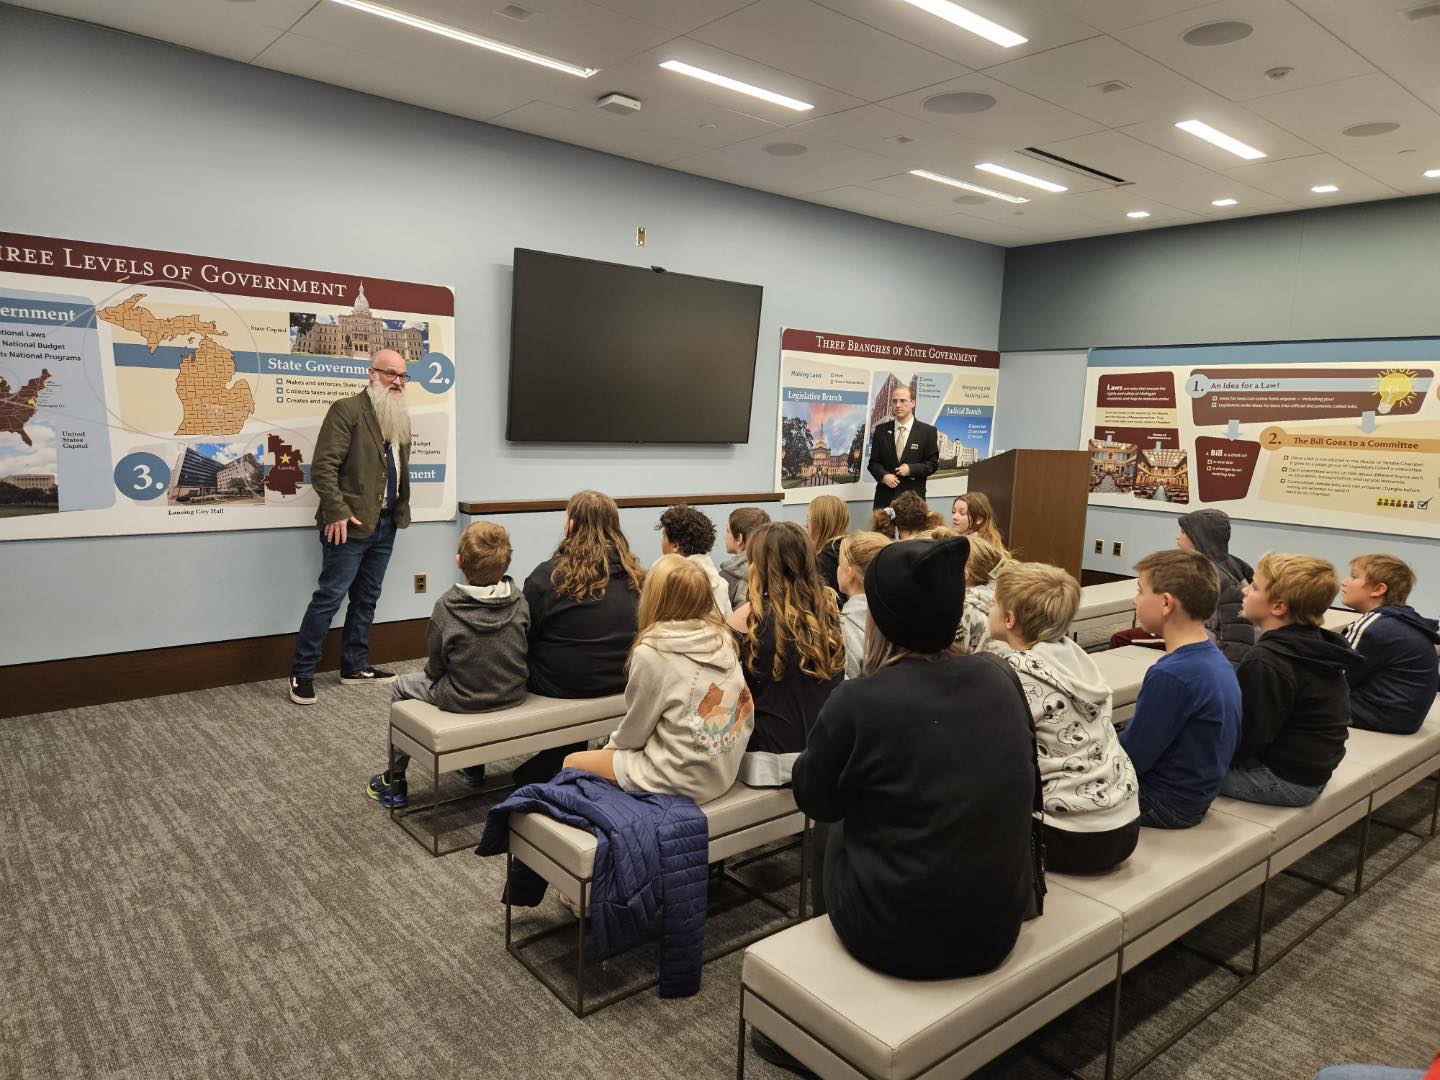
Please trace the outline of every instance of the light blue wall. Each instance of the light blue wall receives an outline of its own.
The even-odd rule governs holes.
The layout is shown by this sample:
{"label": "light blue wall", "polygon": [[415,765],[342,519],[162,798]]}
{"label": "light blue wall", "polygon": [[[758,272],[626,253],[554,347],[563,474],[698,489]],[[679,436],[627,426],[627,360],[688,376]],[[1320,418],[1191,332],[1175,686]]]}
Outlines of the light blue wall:
{"label": "light blue wall", "polygon": [[[771,490],[779,332],[786,326],[996,347],[1004,253],[1000,249],[704,180],[0,5],[0,207],[8,230],[450,285],[457,295],[459,489],[465,499],[561,498],[582,487],[599,487],[617,496]],[[503,440],[512,250],[516,245],[750,282],[765,286],[750,442],[734,447],[512,447]],[[6,633],[0,639],[0,665],[293,631],[319,568],[319,544],[304,530],[222,533],[0,544]],[[378,619],[427,616],[437,584],[450,580],[458,522],[414,525],[398,544]],[[505,518],[516,537],[515,570],[522,575],[550,550],[558,531],[558,514]],[[651,511],[626,513],[625,524],[645,558],[658,554]],[[415,596],[407,587],[415,571],[432,575],[431,596]],[[631,244],[638,224],[649,228],[643,253]]]}

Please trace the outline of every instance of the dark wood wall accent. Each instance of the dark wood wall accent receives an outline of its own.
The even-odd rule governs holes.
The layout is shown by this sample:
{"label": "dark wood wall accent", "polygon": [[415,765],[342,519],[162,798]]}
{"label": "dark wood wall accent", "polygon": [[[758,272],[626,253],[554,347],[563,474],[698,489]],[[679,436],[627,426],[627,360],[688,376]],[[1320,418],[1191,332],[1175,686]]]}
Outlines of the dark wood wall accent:
{"label": "dark wood wall accent", "polygon": [[1080,585],[1085,586],[1103,584],[1121,580],[1133,580],[1136,576],[1132,573],[1117,573],[1099,570],[1083,569],[1079,577]]}
{"label": "dark wood wall accent", "polygon": [[1015,450],[975,463],[969,473],[969,490],[986,494],[992,504],[996,524],[1007,545],[1018,558],[1049,563],[1061,567],[1078,579],[1081,573],[1088,492],[1089,456],[1084,450]]}
{"label": "dark wood wall accent", "polygon": [[[661,508],[683,503],[691,505],[708,505],[770,503],[783,501],[783,493],[777,492],[631,497],[618,498],[614,500],[620,508]],[[461,501],[458,506],[461,513],[471,516],[564,511],[569,499],[551,500],[507,501]]]}
{"label": "dark wood wall accent", "polygon": [[[0,718],[59,710],[287,677],[295,644],[295,634],[275,635],[0,667]],[[370,636],[370,661],[379,664],[426,656],[426,618],[374,624]],[[341,630],[332,629],[326,639],[319,671],[338,670]]]}

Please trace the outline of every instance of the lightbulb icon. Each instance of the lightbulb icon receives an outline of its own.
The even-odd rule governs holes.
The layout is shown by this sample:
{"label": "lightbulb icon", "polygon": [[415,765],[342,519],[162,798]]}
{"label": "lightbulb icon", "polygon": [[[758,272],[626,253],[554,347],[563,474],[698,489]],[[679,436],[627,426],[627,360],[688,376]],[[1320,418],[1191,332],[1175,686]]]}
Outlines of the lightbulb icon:
{"label": "lightbulb icon", "polygon": [[1377,411],[1381,414],[1389,414],[1395,405],[1407,405],[1412,398],[1414,371],[1391,370],[1381,373],[1378,379],[1376,392],[1380,399]]}

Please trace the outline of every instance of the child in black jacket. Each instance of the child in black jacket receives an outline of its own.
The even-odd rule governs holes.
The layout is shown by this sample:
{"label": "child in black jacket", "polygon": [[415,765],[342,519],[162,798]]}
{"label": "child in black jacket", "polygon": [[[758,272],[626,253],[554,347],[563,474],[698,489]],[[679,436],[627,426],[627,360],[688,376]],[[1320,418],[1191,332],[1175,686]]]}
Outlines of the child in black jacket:
{"label": "child in black jacket", "polygon": [[1416,577],[1406,563],[1392,555],[1370,554],[1351,560],[1349,577],[1342,584],[1342,602],[1363,615],[1344,629],[1343,635],[1362,661],[1348,672],[1352,727],[1401,735],[1416,733],[1435,701],[1440,675],[1434,648],[1440,639],[1436,620],[1425,618],[1406,604]]}
{"label": "child in black jacket", "polygon": [[1342,637],[1319,625],[1339,583],[1330,563],[1310,556],[1272,553],[1263,557],[1244,593],[1244,615],[1263,632],[1236,668],[1242,695],[1242,724],[1239,745],[1220,793],[1241,800],[1284,806],[1305,806],[1316,800],[1344,755],[1349,719],[1346,671],[1359,661]]}

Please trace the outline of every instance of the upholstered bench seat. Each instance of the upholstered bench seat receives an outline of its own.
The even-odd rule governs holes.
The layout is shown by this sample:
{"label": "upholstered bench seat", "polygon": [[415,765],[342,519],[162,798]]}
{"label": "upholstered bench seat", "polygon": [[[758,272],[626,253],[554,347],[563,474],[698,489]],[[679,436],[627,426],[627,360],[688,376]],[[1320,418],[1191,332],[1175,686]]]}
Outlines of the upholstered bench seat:
{"label": "upholstered bench seat", "polygon": [[1411,735],[1394,735],[1351,728],[1347,741],[1346,757],[1370,765],[1375,777],[1375,795],[1371,806],[1377,808],[1406,791],[1440,766],[1440,698],[1436,698],[1421,729]]}
{"label": "upholstered bench seat", "polygon": [[1133,601],[1136,591],[1135,579],[1124,579],[1117,581],[1082,587],[1080,605],[1068,632],[1082,647],[1088,649],[1104,645],[1115,632],[1131,628],[1136,624]]}
{"label": "upholstered bench seat", "polygon": [[1142,828],[1137,850],[1120,866],[1102,875],[1047,874],[1048,880],[1120,911],[1124,930],[1124,971],[1131,968],[1265,881],[1266,865],[1274,837],[1269,829],[1229,815],[1210,813],[1196,827],[1180,830]]}
{"label": "upholstered bench seat", "polygon": [[1141,684],[1148,669],[1165,655],[1162,650],[1133,646],[1127,646],[1090,654],[1112,691],[1112,721],[1118,725],[1124,724],[1132,717]]}
{"label": "upholstered bench seat", "polygon": [[844,949],[827,917],[819,917],[771,936],[747,949],[742,970],[742,1016],[823,1077],[888,1078],[963,1077],[1095,991],[1115,980],[1122,921],[1115,910],[1061,887],[1052,887],[1046,898],[1044,915],[1023,925],[1012,955],[996,970],[976,977],[917,982],[883,975],[860,964]]}
{"label": "upholstered bench seat", "polygon": [[1318,799],[1309,806],[1297,808],[1266,805],[1223,797],[1217,798],[1211,808],[1211,813],[1221,813],[1262,826],[1271,831],[1273,839],[1268,874],[1272,877],[1367,814],[1374,780],[1370,766],[1348,755],[1337,768]]}

